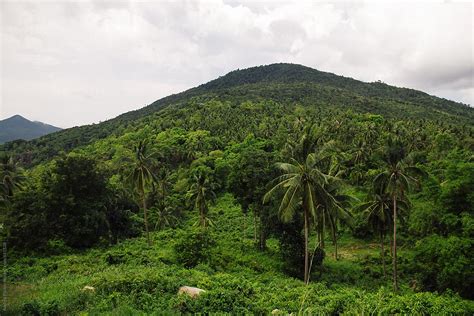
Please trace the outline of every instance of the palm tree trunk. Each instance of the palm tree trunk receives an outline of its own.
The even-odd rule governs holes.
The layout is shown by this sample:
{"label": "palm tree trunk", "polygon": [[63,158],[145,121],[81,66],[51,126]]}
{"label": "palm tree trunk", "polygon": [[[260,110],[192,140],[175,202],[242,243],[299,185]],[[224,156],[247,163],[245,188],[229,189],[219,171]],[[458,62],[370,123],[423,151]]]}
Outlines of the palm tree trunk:
{"label": "palm tree trunk", "polygon": [[383,266],[384,278],[386,278],[386,267],[385,260],[384,243],[384,236],[382,231],[380,232],[381,244],[381,255]]}
{"label": "palm tree trunk", "polygon": [[390,256],[393,257],[393,235],[390,235],[390,231],[389,234],[389,244]]}
{"label": "palm tree trunk", "polygon": [[309,282],[309,261],[308,242],[308,234],[309,226],[308,222],[309,218],[308,217],[308,213],[306,205],[303,205],[304,213],[304,230],[305,248],[304,277],[304,283],[307,285]]}
{"label": "palm tree trunk", "polygon": [[200,217],[201,225],[205,230],[206,226],[206,223],[204,211],[204,209],[201,205],[200,210]]}
{"label": "palm tree trunk", "polygon": [[322,217],[321,234],[321,249],[323,249],[324,251],[325,245],[324,239],[325,237],[324,233],[325,223],[325,214],[323,213]]}
{"label": "palm tree trunk", "polygon": [[253,211],[254,217],[254,243],[257,244],[257,215],[255,210]]}
{"label": "palm tree trunk", "polygon": [[396,243],[397,223],[397,208],[396,195],[394,195],[393,198],[393,283],[394,291],[398,291],[397,272],[397,248]]}
{"label": "palm tree trunk", "polygon": [[330,220],[331,230],[331,235],[333,244],[335,248],[334,257],[334,258],[337,262],[338,258],[337,249],[337,223],[335,222],[336,220],[331,217],[328,219]]}
{"label": "palm tree trunk", "polygon": [[260,250],[262,250],[262,251],[266,249],[266,232],[264,228],[260,224]]}
{"label": "palm tree trunk", "polygon": [[144,221],[146,234],[147,242],[148,246],[151,246],[151,242],[149,234],[148,220],[147,209],[146,200],[146,196],[143,188],[142,190],[142,201],[144,213]]}
{"label": "palm tree trunk", "polygon": [[321,224],[321,220],[319,215],[316,223],[315,221],[315,225],[318,241],[319,247],[321,244],[321,228],[320,230]]}

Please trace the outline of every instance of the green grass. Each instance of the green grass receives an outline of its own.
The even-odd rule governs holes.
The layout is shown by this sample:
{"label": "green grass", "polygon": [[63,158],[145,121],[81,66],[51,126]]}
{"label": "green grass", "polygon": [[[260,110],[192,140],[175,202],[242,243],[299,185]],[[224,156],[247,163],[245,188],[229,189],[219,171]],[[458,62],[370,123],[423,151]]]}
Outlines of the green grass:
{"label": "green grass", "polygon": [[[283,275],[278,249],[278,242],[272,238],[268,242],[269,249],[265,252],[257,251],[253,243],[253,220],[251,216],[244,217],[231,196],[227,195],[220,198],[211,209],[211,216],[215,224],[211,229],[215,235],[217,243],[208,262],[202,263],[191,269],[187,269],[177,263],[173,249],[180,235],[196,221],[196,217],[189,218],[180,229],[169,229],[152,233],[153,245],[148,247],[144,238],[131,239],[109,248],[96,248],[85,252],[44,258],[20,258],[11,263],[8,268],[9,281],[8,290],[10,297],[7,311],[12,315],[17,313],[52,315],[56,314],[109,315],[162,314],[223,312],[268,314],[277,309],[284,313],[329,314],[473,314],[474,302],[463,300],[455,294],[415,293],[409,288],[409,281],[402,276],[402,288],[399,294],[392,293],[390,279],[383,279],[378,244],[353,239],[344,234],[339,243],[340,261],[332,257],[333,246],[327,241],[327,259],[324,264],[324,271],[319,279],[316,273],[310,286],[305,286],[302,281]],[[198,299],[192,299],[176,294],[181,285],[197,286],[208,291]],[[83,291],[84,286],[92,286],[96,291]]]}

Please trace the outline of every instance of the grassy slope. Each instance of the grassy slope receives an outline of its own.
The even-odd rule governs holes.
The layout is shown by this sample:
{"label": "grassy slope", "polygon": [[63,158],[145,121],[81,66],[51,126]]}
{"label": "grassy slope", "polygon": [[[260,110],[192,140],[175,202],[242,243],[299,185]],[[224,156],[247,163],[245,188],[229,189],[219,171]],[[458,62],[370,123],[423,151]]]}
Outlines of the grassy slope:
{"label": "grassy slope", "polygon": [[[332,249],[328,246],[323,276],[306,288],[300,280],[290,278],[281,273],[281,265],[278,255],[278,242],[272,239],[268,242],[269,250],[262,254],[253,247],[253,226],[251,217],[244,218],[231,196],[227,195],[218,199],[216,205],[211,208],[211,215],[216,225],[212,229],[216,235],[217,244],[208,263],[199,265],[192,269],[186,269],[176,263],[174,258],[173,247],[181,232],[195,222],[196,218],[189,218],[182,229],[153,232],[153,246],[148,249],[144,238],[131,239],[113,247],[47,258],[24,258],[9,265],[9,278],[17,280],[9,284],[10,312],[15,315],[20,309],[40,310],[44,313],[59,311],[71,314],[123,314],[195,312],[243,312],[268,313],[275,309],[290,312],[309,312],[327,314],[344,312],[348,314],[375,313],[390,314],[394,313],[469,314],[474,313],[474,302],[460,300],[456,295],[439,295],[431,293],[415,293],[407,286],[408,282],[404,279],[400,295],[391,294],[390,281],[382,281],[377,245],[342,237],[340,249],[342,260],[336,261],[331,257]],[[199,300],[176,296],[178,288],[183,285],[195,286],[208,290]],[[95,292],[85,292],[80,289],[87,285],[95,287]]]}

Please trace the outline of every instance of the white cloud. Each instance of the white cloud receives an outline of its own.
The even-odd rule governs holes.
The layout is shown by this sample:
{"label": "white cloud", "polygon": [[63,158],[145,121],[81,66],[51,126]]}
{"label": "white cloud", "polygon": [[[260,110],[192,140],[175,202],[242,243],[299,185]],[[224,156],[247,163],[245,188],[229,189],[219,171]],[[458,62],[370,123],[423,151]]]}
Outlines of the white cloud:
{"label": "white cloud", "polygon": [[349,2],[217,0],[137,2],[122,1],[32,2],[4,1],[0,3],[1,17],[1,103],[0,114],[2,118],[18,113],[32,119],[39,120],[65,127],[104,120],[150,103],[159,98],[205,82],[234,69],[276,62],[291,62],[367,81],[381,80],[387,83],[415,88],[465,103],[474,104],[473,85],[473,7],[472,3],[416,2]]}

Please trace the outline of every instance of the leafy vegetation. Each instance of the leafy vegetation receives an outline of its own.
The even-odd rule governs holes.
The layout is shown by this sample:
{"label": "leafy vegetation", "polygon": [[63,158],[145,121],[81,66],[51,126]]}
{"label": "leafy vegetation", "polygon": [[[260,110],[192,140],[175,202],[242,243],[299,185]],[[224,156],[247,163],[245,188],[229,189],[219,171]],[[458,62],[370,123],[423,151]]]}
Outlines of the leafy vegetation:
{"label": "leafy vegetation", "polygon": [[[9,291],[19,294],[8,307],[11,314],[141,314],[230,312],[234,313],[403,314],[472,314],[474,210],[473,109],[411,90],[395,88],[379,83],[368,84],[295,65],[279,64],[238,71],[178,95],[171,96],[141,110],[98,125],[64,131],[30,142],[8,143],[3,147],[1,205],[2,235],[12,249],[7,269]],[[197,286],[207,291],[196,298],[176,294],[180,285]],[[389,278],[386,272],[392,258],[393,278]]]}

